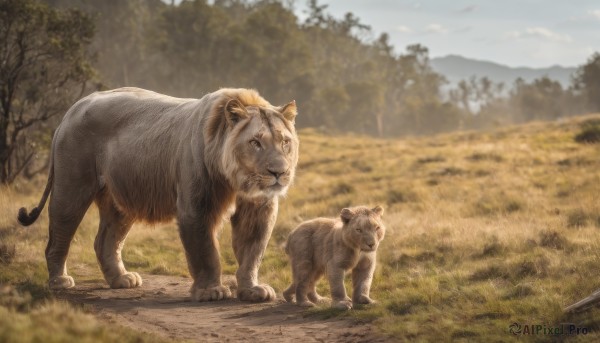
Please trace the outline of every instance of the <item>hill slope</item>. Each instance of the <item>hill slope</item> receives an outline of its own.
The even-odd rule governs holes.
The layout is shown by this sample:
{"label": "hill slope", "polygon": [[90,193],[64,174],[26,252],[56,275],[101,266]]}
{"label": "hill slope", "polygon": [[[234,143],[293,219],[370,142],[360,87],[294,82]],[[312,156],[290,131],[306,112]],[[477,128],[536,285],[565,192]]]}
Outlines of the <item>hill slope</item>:
{"label": "hill slope", "polygon": [[[343,207],[361,204],[384,205],[388,232],[378,251],[378,264],[371,294],[378,304],[342,314],[324,307],[308,312],[310,320],[334,316],[372,322],[381,332],[400,341],[424,340],[506,341],[513,339],[508,327],[513,323],[551,326],[569,322],[589,330],[588,340],[600,340],[600,308],[584,314],[564,314],[561,309],[600,288],[600,145],[575,143],[574,137],[580,130],[580,123],[591,119],[600,120],[599,115],[549,123],[535,123],[487,132],[468,132],[399,140],[385,140],[353,136],[331,136],[316,130],[304,130],[300,133],[301,154],[296,183],[280,206],[280,214],[260,271],[261,281],[271,284],[279,293],[290,283],[291,271],[282,246],[289,232],[301,221],[319,216],[336,217]],[[20,206],[36,203],[43,187],[43,185],[21,184],[0,190],[0,242],[15,245],[17,253],[12,263],[0,263],[0,282],[15,285],[23,291],[43,293],[47,276],[43,254],[47,232],[47,213],[28,230],[18,227],[14,216]],[[185,259],[174,222],[152,226],[138,224],[133,228],[123,251],[124,263],[132,270],[149,274],[188,276]],[[92,249],[98,221],[97,210],[90,210],[77,233],[69,255],[70,271],[80,287],[103,281]],[[227,224],[220,237],[224,273],[233,274],[237,267],[231,245],[231,232]],[[319,284],[320,293],[329,294],[326,281]],[[553,341],[557,337],[538,335],[536,340]],[[11,328],[10,322],[0,320],[0,326]],[[0,293],[0,309],[7,304]],[[36,330],[45,329],[41,321]]]}
{"label": "hill slope", "polygon": [[455,84],[462,80],[466,80],[474,76],[478,78],[486,76],[496,83],[503,82],[507,87],[511,87],[515,80],[519,77],[529,82],[535,79],[545,76],[558,81],[565,87],[569,86],[571,81],[571,77],[577,68],[571,67],[554,66],[547,68],[537,68],[519,67],[515,68],[488,61],[483,61],[471,59],[455,55],[447,55],[449,56],[435,58],[431,59],[431,64],[434,70],[444,75],[449,80],[451,84]]}

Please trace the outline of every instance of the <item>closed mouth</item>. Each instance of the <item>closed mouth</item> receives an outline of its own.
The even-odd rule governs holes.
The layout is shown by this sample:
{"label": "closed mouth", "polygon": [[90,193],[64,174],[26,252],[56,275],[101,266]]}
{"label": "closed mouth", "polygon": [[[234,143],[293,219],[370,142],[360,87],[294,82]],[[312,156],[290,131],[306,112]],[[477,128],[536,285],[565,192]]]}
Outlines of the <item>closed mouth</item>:
{"label": "closed mouth", "polygon": [[279,180],[276,180],[273,184],[269,186],[269,188],[276,189],[281,189],[285,186],[281,184]]}

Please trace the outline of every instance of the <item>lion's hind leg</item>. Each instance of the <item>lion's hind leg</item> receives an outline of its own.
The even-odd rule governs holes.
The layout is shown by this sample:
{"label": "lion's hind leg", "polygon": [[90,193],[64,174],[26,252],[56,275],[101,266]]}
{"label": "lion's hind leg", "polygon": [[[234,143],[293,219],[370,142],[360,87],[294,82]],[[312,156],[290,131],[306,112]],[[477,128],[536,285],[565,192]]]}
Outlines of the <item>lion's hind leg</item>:
{"label": "lion's hind leg", "polygon": [[61,188],[55,184],[53,192],[50,197],[49,212],[49,238],[45,253],[49,275],[49,289],[64,289],[73,287],[75,283],[72,277],[67,274],[67,270],[66,261],[72,239],[92,200],[92,195],[84,190],[76,197],[66,195],[61,192]]}
{"label": "lion's hind leg", "polygon": [[97,258],[103,272],[105,279],[111,288],[134,288],[142,285],[142,280],[139,274],[134,272],[128,272],[125,268],[121,256],[121,252],[127,235],[133,223],[133,219],[118,211],[113,202],[106,195],[97,199],[100,215],[100,223],[94,246]]}

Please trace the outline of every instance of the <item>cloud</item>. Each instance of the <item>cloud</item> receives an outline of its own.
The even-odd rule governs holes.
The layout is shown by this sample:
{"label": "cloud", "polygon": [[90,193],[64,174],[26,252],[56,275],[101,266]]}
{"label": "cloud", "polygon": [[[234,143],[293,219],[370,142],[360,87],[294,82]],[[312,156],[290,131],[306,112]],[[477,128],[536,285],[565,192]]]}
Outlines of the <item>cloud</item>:
{"label": "cloud", "polygon": [[587,14],[589,14],[595,18],[600,20],[600,10],[591,10],[587,12],[589,13]]}
{"label": "cloud", "polygon": [[525,31],[527,35],[544,38],[549,40],[561,42],[570,42],[573,40],[569,35],[556,33],[546,28],[540,27],[533,27],[531,28],[527,28]]}
{"label": "cloud", "polygon": [[411,33],[412,31],[413,30],[409,27],[402,25],[395,27],[396,30],[402,33]]}
{"label": "cloud", "polygon": [[469,13],[474,11],[479,7],[476,5],[472,4],[458,10],[459,13]]}
{"label": "cloud", "polygon": [[504,33],[503,38],[506,39],[518,39],[522,37],[523,36],[521,32],[514,30],[516,31],[509,31]]}
{"label": "cloud", "polygon": [[509,31],[504,33],[503,37],[506,39],[536,38],[539,38],[552,41],[558,42],[562,42],[567,43],[572,41],[571,36],[554,32],[546,28],[542,27],[529,27],[522,31]]}
{"label": "cloud", "polygon": [[441,25],[436,23],[431,23],[433,24],[429,24],[425,29],[426,34],[427,33],[434,34],[444,34],[448,33],[448,29],[447,29]]}
{"label": "cloud", "polygon": [[453,30],[454,33],[464,33],[472,31],[473,27],[471,26],[463,26],[463,27]]}

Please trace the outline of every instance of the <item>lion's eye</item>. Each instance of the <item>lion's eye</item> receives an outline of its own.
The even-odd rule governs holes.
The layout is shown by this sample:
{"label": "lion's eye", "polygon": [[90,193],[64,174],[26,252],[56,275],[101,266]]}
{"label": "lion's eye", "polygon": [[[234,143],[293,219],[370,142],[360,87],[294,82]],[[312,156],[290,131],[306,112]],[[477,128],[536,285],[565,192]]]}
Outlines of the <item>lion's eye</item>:
{"label": "lion's eye", "polygon": [[289,139],[286,139],[282,141],[282,146],[284,151],[289,151],[290,147],[290,143],[291,143]]}
{"label": "lion's eye", "polygon": [[258,140],[254,139],[253,139],[249,142],[252,147],[253,147],[257,150],[261,150],[262,149],[262,145],[261,144]]}
{"label": "lion's eye", "polygon": [[375,231],[378,231],[382,228],[378,226],[377,226],[375,229]]}
{"label": "lion's eye", "polygon": [[355,230],[359,233],[362,233],[362,229],[358,228]]}

